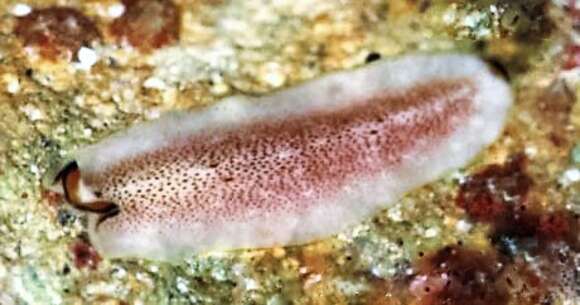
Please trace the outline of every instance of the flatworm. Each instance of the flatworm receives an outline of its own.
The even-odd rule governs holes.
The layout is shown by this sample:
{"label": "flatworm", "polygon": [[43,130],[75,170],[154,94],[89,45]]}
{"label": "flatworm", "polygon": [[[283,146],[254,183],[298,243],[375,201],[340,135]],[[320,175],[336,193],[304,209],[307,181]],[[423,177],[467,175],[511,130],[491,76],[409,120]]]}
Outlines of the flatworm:
{"label": "flatworm", "polygon": [[143,123],[79,151],[72,162],[57,177],[63,184],[67,200],[76,207],[89,212],[89,237],[96,249],[105,257],[135,257],[169,260],[200,252],[300,244],[332,236],[361,221],[401,197],[404,193],[433,180],[448,171],[465,165],[501,132],[512,98],[509,85],[476,56],[462,54],[412,55],[375,62],[359,69],[331,74],[295,87],[261,97],[236,96],[227,98],[197,112],[169,113],[154,121]]}

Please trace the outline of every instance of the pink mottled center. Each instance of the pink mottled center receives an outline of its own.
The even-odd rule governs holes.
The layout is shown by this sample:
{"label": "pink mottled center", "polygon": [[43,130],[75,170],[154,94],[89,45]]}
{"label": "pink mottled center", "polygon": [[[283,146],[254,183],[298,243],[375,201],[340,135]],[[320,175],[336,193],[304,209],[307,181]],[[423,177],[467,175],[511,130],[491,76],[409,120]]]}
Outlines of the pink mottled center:
{"label": "pink mottled center", "polygon": [[342,191],[356,179],[369,179],[403,163],[405,157],[431,149],[464,123],[473,109],[472,98],[475,94],[474,84],[465,79],[434,81],[399,91],[382,92],[350,107],[291,117],[273,117],[265,121],[249,122],[232,130],[221,130],[214,133],[202,133],[178,140],[174,144],[118,164],[103,174],[93,177],[84,177],[102,190],[103,198],[119,203],[122,213],[136,223],[176,221],[209,223],[215,221],[243,220],[280,212],[301,213],[314,204]]}

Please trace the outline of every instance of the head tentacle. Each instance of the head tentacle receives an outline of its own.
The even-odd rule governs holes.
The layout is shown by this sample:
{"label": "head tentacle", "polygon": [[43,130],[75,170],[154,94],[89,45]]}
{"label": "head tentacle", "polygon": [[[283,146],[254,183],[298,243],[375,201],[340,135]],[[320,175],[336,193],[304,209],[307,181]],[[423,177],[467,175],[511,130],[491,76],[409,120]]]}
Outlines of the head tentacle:
{"label": "head tentacle", "polygon": [[105,220],[119,214],[120,210],[118,205],[112,202],[98,199],[90,202],[83,202],[80,195],[81,179],[81,175],[80,170],[76,161],[72,161],[63,168],[58,174],[55,179],[55,182],[61,181],[66,201],[74,207],[74,208],[82,211],[95,213],[100,215],[97,223],[97,227]]}

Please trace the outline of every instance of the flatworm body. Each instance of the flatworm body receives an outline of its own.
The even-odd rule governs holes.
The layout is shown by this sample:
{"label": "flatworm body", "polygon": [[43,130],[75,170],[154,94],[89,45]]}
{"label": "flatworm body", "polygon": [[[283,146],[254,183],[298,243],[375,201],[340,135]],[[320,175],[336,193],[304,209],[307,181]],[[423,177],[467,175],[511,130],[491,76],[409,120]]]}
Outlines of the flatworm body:
{"label": "flatworm body", "polygon": [[198,112],[168,114],[157,120],[139,125],[78,152],[75,165],[60,174],[69,200],[82,209],[106,212],[89,216],[89,238],[100,253],[108,257],[139,257],[167,260],[205,251],[301,244],[333,235],[362,220],[396,200],[406,192],[433,180],[447,171],[463,166],[499,135],[512,99],[509,86],[479,59],[469,55],[414,55],[377,62],[359,69],[332,74],[264,97],[230,97]]}

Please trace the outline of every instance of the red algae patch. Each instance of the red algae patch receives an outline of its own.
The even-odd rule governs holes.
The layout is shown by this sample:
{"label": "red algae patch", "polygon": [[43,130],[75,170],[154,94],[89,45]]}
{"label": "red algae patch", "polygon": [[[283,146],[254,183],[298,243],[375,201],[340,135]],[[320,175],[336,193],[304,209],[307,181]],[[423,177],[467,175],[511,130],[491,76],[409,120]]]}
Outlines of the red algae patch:
{"label": "red algae patch", "polygon": [[457,205],[465,210],[469,216],[475,220],[485,222],[497,221],[498,218],[503,219],[508,215],[510,207],[507,203],[514,204],[526,202],[528,192],[532,185],[532,180],[523,171],[526,161],[524,155],[518,155],[510,159],[506,164],[500,165],[495,164],[489,166],[480,172],[475,174],[470,177],[461,185],[459,193],[456,199]]}
{"label": "red algae patch", "polygon": [[535,203],[530,200],[528,194],[533,183],[532,178],[526,173],[525,168],[527,161],[525,155],[517,154],[509,159],[506,163],[490,165],[481,171],[468,178],[466,182],[461,185],[456,201],[457,205],[465,210],[468,215],[474,220],[490,224],[490,236],[494,242],[501,243],[501,239],[532,238],[541,243],[552,243],[558,241],[564,241],[574,248],[578,246],[577,230],[578,226],[578,216],[569,211],[558,210],[554,211],[542,211]]}
{"label": "red algae patch", "polygon": [[538,236],[549,241],[558,241],[562,240],[566,241],[572,245],[577,246],[578,239],[576,237],[578,230],[578,225],[577,216],[561,211],[551,213],[539,216],[537,231]]}
{"label": "red algae patch", "polygon": [[[559,294],[578,295],[578,258],[580,254],[580,245],[578,236],[579,216],[567,210],[544,211],[535,205],[529,194],[533,181],[526,171],[526,157],[522,154],[515,154],[504,163],[489,165],[471,176],[461,185],[456,201],[457,205],[464,210],[473,221],[487,224],[489,228],[487,236],[491,242],[491,247],[467,247],[462,244],[447,246],[422,255],[413,264],[413,273],[410,277],[386,282],[382,286],[389,288],[381,293],[390,296],[385,303],[371,301],[371,304],[403,304],[393,300],[414,300],[409,303],[424,305],[462,305],[468,301],[470,305],[545,304],[555,304]],[[372,295],[373,301],[378,296]]]}
{"label": "red algae patch", "polygon": [[18,18],[14,30],[15,35],[20,38],[25,46],[30,46],[38,48],[39,54],[46,59],[55,60],[63,57],[69,60],[74,56],[80,47],[89,45],[93,42],[99,40],[101,36],[94,22],[81,12],[73,8],[67,7],[48,7],[50,8],[36,9],[29,14]]}
{"label": "red algae patch", "polygon": [[62,194],[48,190],[42,189],[41,192],[41,196],[49,206],[54,208],[59,207],[62,203],[64,198],[63,198]]}
{"label": "red algae patch", "polygon": [[[559,292],[568,293],[578,293],[576,288],[579,277],[577,272],[578,264],[577,259],[580,255],[580,241],[578,236],[579,216],[571,211],[563,210],[546,211],[538,207],[528,194],[532,180],[525,171],[526,158],[520,153],[503,164],[491,165],[470,177],[461,187],[456,203],[464,209],[473,220],[489,224],[488,237],[492,243],[498,262],[505,266],[505,280],[518,300],[517,304],[551,304],[555,294]],[[493,217],[483,217],[486,211],[502,210]],[[480,198],[487,198],[482,205]],[[495,207],[490,210],[490,205]]]}
{"label": "red algae patch", "polygon": [[580,45],[568,45],[565,50],[564,55],[564,59],[562,64],[562,68],[565,70],[570,70],[580,66]]}
{"label": "red algae patch", "polygon": [[77,240],[70,246],[70,250],[73,256],[74,264],[76,268],[81,269],[85,268],[89,268],[92,270],[96,270],[101,260],[101,258],[96,251],[90,244],[83,240]]}
{"label": "red algae patch", "polygon": [[168,45],[175,43],[179,39],[180,25],[180,13],[179,9],[174,3],[169,0],[122,0],[125,7],[125,13],[115,20],[110,27],[110,32],[121,42],[125,41],[131,45],[143,51],[150,51]]}

